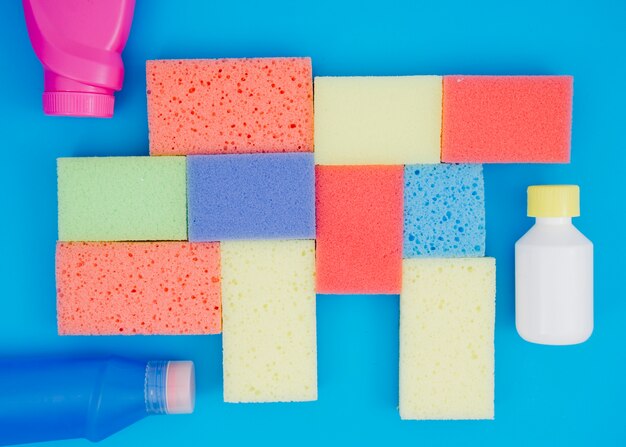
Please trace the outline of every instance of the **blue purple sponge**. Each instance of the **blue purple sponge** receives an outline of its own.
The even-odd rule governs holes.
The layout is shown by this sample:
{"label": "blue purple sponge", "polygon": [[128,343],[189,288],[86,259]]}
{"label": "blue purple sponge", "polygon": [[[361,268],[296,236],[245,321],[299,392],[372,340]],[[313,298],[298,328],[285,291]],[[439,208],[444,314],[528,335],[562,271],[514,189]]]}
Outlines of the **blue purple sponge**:
{"label": "blue purple sponge", "polygon": [[279,153],[273,154],[247,154],[187,156],[189,241],[216,241],[240,239],[315,239],[315,179],[313,153]]}
{"label": "blue purple sponge", "polygon": [[416,164],[404,166],[404,217],[403,254],[404,258],[426,257],[464,257],[485,256],[485,216],[484,185],[482,165],[474,164]]}

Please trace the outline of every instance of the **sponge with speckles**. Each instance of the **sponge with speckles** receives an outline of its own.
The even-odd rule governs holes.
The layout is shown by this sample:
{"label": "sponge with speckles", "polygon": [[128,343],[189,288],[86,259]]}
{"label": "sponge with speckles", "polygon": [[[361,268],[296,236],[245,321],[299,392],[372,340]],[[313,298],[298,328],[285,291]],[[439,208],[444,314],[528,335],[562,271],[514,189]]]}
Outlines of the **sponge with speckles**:
{"label": "sponge with speckles", "polygon": [[314,276],[315,262],[315,240],[293,240],[289,241],[230,241],[222,243],[223,340],[224,396],[225,402],[246,402],[309,401],[317,399],[316,305]]}
{"label": "sponge with speckles", "polygon": [[58,179],[58,221],[59,241],[136,241],[159,240],[187,240],[186,157],[92,157],[87,158],[60,158],[57,163]]}
{"label": "sponge with speckles", "polygon": [[402,419],[494,419],[494,333],[495,311],[495,260],[491,258],[457,258],[453,259],[409,259],[403,261],[403,285],[400,300],[400,333],[399,410]]}
{"label": "sponge with speckles", "polygon": [[406,165],[404,173],[404,228],[403,257],[408,258],[425,256],[436,257],[461,257],[484,256],[485,250],[485,207],[482,165],[462,164],[440,164],[436,165]]}
{"label": "sponge with speckles", "polygon": [[253,58],[247,59],[181,60],[155,60],[146,62],[150,155],[175,155],[278,152],[313,152],[313,97],[311,60],[307,58]]}
{"label": "sponge with speckles", "polygon": [[570,159],[572,112],[573,80],[572,76],[444,76],[443,86],[442,160],[446,162],[469,163],[567,163]]}
{"label": "sponge with speckles", "polygon": [[221,332],[220,250],[218,243],[158,242],[67,242],[58,242],[56,260],[58,329],[60,335],[212,334]]}

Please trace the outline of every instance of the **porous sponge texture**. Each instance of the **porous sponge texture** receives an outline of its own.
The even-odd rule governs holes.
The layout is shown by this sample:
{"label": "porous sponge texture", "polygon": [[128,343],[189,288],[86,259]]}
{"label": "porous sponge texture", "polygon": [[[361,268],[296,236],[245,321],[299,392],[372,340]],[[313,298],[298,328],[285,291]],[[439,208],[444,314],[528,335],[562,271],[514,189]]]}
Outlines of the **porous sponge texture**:
{"label": "porous sponge texture", "polygon": [[188,191],[189,239],[193,241],[213,241],[243,239],[315,239],[315,179],[313,155],[309,153],[292,153],[288,154],[249,154],[194,156],[188,156]]}
{"label": "porous sponge texture", "polygon": [[150,151],[151,155],[173,155],[277,152],[311,152],[313,148],[313,101],[311,60],[307,58],[254,58],[246,59],[184,60],[159,60],[147,61],[147,87]]}
{"label": "porous sponge texture", "polygon": [[482,165],[470,164],[439,164],[435,165],[409,165],[404,168],[404,230],[403,257],[408,258],[425,256],[436,257],[460,257],[485,256],[485,214],[484,185]]}
{"label": "porous sponge texture", "polygon": [[494,258],[434,259],[408,259],[403,261],[403,285],[400,301],[400,348],[399,407],[401,419],[494,419],[494,332],[495,310],[495,262]]}
{"label": "porous sponge texture", "polygon": [[316,306],[315,301],[314,273],[315,241],[295,240],[291,241],[231,241],[222,243],[223,319],[223,342],[224,398],[225,402],[246,402],[309,401],[317,399]]}
{"label": "porous sponge texture", "polygon": [[573,83],[572,76],[444,76],[442,150],[442,160],[446,162],[469,163],[567,163],[570,159]]}
{"label": "porous sponge texture", "polygon": [[56,267],[58,330],[61,335],[212,334],[221,332],[220,256],[218,243],[150,242],[58,242],[56,253]]}
{"label": "porous sponge texture", "polygon": [[94,157],[90,158],[60,158],[57,162],[58,184],[58,221],[59,241],[132,241],[155,240],[183,240],[187,239],[186,196],[186,163],[184,157]]}
{"label": "porous sponge texture", "polygon": [[397,77],[315,77],[315,158],[318,165],[385,165],[440,162],[441,111],[442,103],[442,78],[438,76],[401,76]]}
{"label": "porous sponge texture", "polygon": [[403,182],[403,166],[316,166],[317,264],[317,293],[343,293],[388,294],[399,293],[401,285]]}

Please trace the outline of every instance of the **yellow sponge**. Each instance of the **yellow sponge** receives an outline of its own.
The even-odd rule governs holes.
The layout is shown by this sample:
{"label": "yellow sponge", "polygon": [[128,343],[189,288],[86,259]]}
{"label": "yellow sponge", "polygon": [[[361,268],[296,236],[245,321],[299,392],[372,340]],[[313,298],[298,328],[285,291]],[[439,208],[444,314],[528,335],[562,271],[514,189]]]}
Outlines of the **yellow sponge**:
{"label": "yellow sponge", "polygon": [[400,76],[396,77],[316,77],[314,83],[314,107],[315,119],[314,140],[316,164],[327,165],[358,165],[439,163],[442,105],[442,76]]}
{"label": "yellow sponge", "polygon": [[494,331],[495,309],[495,258],[423,259],[403,259],[403,286],[400,303],[400,371],[399,384],[400,390],[399,407],[401,419],[494,419]]}
{"label": "yellow sponge", "polygon": [[221,244],[222,267],[223,334],[224,400],[228,402],[268,402],[309,401],[317,399],[317,373],[315,276],[315,240],[274,241],[226,241]]}

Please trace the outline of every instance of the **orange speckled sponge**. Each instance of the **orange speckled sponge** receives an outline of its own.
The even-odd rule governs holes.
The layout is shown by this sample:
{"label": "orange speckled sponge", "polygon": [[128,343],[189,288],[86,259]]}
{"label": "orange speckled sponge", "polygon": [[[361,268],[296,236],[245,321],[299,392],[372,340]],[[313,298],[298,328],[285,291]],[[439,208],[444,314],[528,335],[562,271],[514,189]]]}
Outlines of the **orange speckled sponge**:
{"label": "orange speckled sponge", "polygon": [[58,334],[67,335],[203,334],[219,333],[221,329],[221,306],[220,251],[218,243],[162,242],[58,242],[56,253]]}
{"label": "orange speckled sponge", "polygon": [[313,152],[313,103],[312,70],[310,58],[254,58],[250,59],[147,60],[147,88],[150,155],[173,155],[290,152]]}
{"label": "orange speckled sponge", "polygon": [[568,163],[570,158],[573,82],[572,76],[445,76],[443,83],[442,161],[452,163]]}

